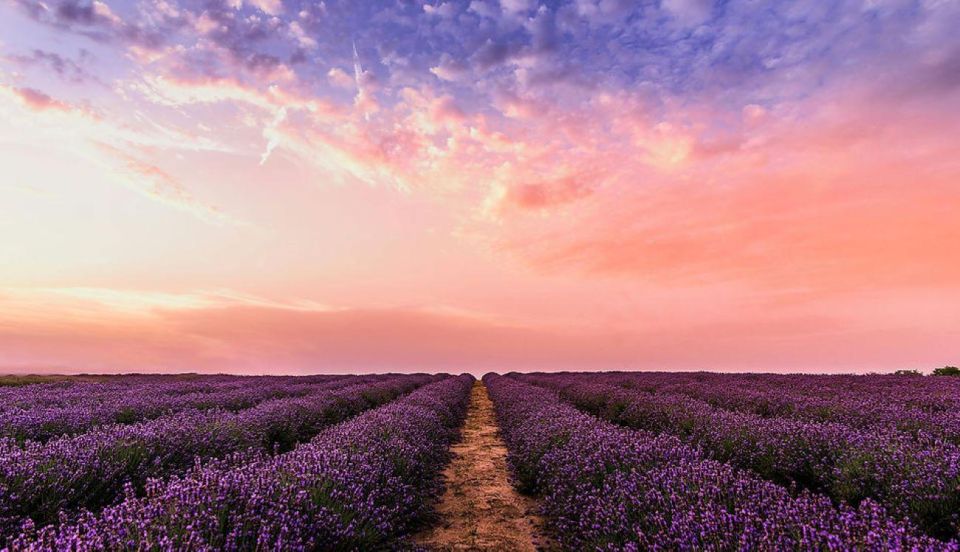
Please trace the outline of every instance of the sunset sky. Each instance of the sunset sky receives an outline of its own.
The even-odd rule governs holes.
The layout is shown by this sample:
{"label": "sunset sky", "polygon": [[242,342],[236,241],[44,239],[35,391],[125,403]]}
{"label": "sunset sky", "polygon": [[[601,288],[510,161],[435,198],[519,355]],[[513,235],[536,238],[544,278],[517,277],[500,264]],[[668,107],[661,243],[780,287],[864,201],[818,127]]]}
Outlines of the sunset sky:
{"label": "sunset sky", "polygon": [[960,355],[960,0],[745,2],[588,0],[357,1],[223,0],[0,0],[0,372],[226,371],[241,373],[302,373],[397,370],[627,369],[864,372],[957,364]]}

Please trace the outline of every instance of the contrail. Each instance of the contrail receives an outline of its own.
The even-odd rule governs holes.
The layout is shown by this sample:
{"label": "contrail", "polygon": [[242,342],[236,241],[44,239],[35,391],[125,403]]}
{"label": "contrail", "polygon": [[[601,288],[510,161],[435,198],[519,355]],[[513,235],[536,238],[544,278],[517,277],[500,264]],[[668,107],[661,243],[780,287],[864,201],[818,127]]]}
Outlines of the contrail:
{"label": "contrail", "polygon": [[356,46],[355,40],[352,40],[354,68],[354,74],[357,91],[354,104],[362,110],[365,121],[370,121],[370,114],[367,108],[368,99],[363,84],[363,69],[361,64]]}
{"label": "contrail", "polygon": [[355,40],[352,41],[353,51],[353,56],[354,70],[355,82],[359,92],[361,88],[361,80],[363,72],[356,46]]}
{"label": "contrail", "polygon": [[271,124],[263,129],[263,136],[268,140],[266,144],[265,149],[261,155],[260,163],[261,167],[265,164],[276,147],[280,144],[281,136],[278,127],[286,117],[287,111],[284,106],[277,113]]}

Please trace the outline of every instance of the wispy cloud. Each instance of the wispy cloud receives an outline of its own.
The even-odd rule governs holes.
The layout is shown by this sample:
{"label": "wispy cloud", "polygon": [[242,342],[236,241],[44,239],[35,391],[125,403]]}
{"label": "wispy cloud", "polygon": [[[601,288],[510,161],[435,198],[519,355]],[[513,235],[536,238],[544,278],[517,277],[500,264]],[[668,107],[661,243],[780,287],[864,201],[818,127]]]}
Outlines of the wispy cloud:
{"label": "wispy cloud", "polygon": [[114,161],[113,166],[117,177],[131,188],[151,199],[185,211],[211,224],[237,223],[233,219],[216,208],[205,204],[194,197],[179,180],[161,168],[115,147],[101,143],[99,149],[105,153],[107,158]]}
{"label": "wispy cloud", "polygon": [[27,53],[12,54],[3,56],[5,60],[14,65],[24,68],[36,68],[47,69],[65,81],[78,84],[93,82],[104,85],[102,81],[83,66],[92,62],[92,55],[88,50],[81,48],[76,59],[53,52],[41,49],[34,49]]}
{"label": "wispy cloud", "polygon": [[[138,129],[108,119],[88,106],[57,99],[37,89],[0,86],[0,97],[5,97],[19,104],[20,108],[0,110],[0,117],[14,125],[26,125],[40,122],[40,127],[21,132],[15,138],[23,143],[48,143],[59,135],[70,136],[69,149],[103,167],[112,179],[150,199],[189,213],[209,223],[220,224],[235,221],[215,208],[204,204],[195,198],[186,187],[168,172],[138,156],[135,152],[156,146],[188,149],[203,148],[202,142],[193,144],[183,142],[183,136],[158,126],[149,131]],[[42,121],[31,121],[31,114],[45,115]],[[13,135],[6,133],[6,139],[13,139]]]}
{"label": "wispy cloud", "polygon": [[89,108],[56,99],[37,89],[26,87],[16,87],[0,85],[0,94],[8,99],[18,103],[29,110],[36,112],[43,112],[50,111],[68,114],[76,114],[85,117],[95,117],[95,115]]}

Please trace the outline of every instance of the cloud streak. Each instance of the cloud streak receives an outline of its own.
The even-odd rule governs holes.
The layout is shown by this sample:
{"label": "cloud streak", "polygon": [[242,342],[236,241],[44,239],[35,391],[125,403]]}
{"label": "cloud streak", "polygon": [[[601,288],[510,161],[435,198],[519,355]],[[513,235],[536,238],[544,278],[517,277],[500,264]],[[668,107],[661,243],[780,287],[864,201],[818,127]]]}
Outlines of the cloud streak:
{"label": "cloud streak", "polygon": [[[176,369],[187,363],[192,370],[210,371],[229,370],[256,373],[346,372],[361,369],[416,371],[429,370],[465,370],[479,373],[508,366],[521,369],[630,368],[657,368],[681,358],[689,367],[710,366],[731,369],[758,369],[817,342],[817,349],[799,357],[791,356],[785,368],[848,370],[856,366],[858,348],[893,330],[853,326],[835,318],[802,314],[767,324],[759,331],[751,320],[721,324],[704,324],[677,330],[650,329],[625,332],[572,332],[549,327],[511,324],[489,318],[421,308],[385,309],[351,309],[279,303],[222,292],[183,295],[77,289],[44,291],[79,302],[73,308],[85,314],[69,325],[44,323],[34,317],[0,329],[0,342],[5,345],[7,366],[24,366],[29,359],[37,366],[72,365],[72,369],[90,371],[122,370],[132,362],[154,369]],[[932,347],[924,357],[932,361],[949,349],[950,331],[935,335],[900,328],[897,334],[914,344]],[[883,352],[903,361],[895,346],[879,345]],[[109,347],[110,356],[95,353],[98,347]]]}

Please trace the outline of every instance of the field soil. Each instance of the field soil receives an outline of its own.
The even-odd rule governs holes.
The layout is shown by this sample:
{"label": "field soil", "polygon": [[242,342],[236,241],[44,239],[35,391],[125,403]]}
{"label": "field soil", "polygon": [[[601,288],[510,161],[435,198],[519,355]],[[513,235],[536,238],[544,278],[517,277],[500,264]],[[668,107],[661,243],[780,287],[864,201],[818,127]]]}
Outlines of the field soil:
{"label": "field soil", "polygon": [[532,551],[549,547],[544,539],[537,540],[541,519],[535,514],[536,504],[533,499],[518,494],[509,482],[506,461],[507,451],[499,435],[492,403],[483,384],[477,380],[472,390],[461,442],[452,447],[453,459],[444,472],[446,491],[437,507],[439,519],[435,526],[415,536],[415,543],[428,549],[441,551],[468,550],[493,550]]}

